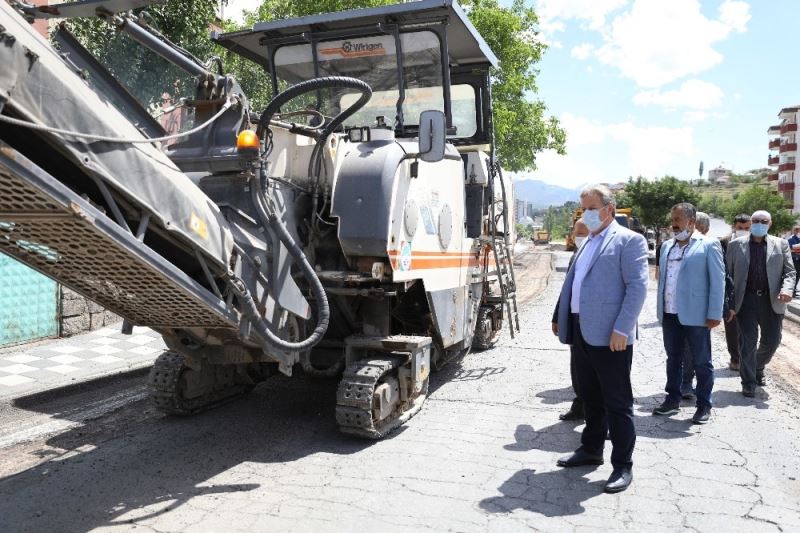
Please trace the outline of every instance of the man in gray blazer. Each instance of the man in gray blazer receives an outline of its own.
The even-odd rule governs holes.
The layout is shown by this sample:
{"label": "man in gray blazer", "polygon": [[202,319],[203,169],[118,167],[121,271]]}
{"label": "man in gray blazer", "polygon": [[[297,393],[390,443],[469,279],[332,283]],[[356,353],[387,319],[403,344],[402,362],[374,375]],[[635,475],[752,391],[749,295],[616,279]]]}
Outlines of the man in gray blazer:
{"label": "man in gray blazer", "polygon": [[562,343],[570,344],[575,357],[577,381],[584,404],[585,427],[581,439],[581,446],[571,455],[559,459],[557,465],[564,467],[602,464],[605,439],[608,431],[613,447],[611,457],[613,471],[605,486],[605,492],[618,492],[626,489],[632,481],[632,455],[636,438],[633,417],[633,398],[630,377],[632,358],[632,346],[636,333],[637,320],[646,297],[648,278],[647,242],[643,236],[619,225],[614,219],[615,203],[612,193],[603,184],[586,187],[580,194],[584,222],[590,230],[590,236],[582,245],[568,271],[559,299],[557,321],[552,326]]}
{"label": "man in gray blazer", "polygon": [[742,395],[754,398],[756,386],[765,386],[764,370],[781,342],[783,320],[787,304],[791,300],[796,273],[792,261],[787,240],[766,234],[772,224],[770,213],[760,210],[752,214],[750,236],[734,239],[729,243],[726,254],[726,262],[734,283],[735,307],[729,313],[729,317],[736,316],[740,332],[740,373],[742,385]]}

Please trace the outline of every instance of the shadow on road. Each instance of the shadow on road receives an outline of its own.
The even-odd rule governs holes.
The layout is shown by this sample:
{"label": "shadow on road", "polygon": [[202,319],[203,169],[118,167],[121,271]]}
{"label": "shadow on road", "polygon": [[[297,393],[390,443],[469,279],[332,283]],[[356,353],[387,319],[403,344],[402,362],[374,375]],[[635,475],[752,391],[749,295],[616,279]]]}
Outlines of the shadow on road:
{"label": "shadow on road", "polygon": [[731,406],[751,406],[757,409],[768,409],[769,405],[768,401],[770,397],[768,392],[762,389],[757,389],[755,398],[748,398],[744,396],[738,391],[720,390],[712,392],[712,402],[716,408],[723,408]]}
{"label": "shadow on road", "polygon": [[491,513],[510,513],[518,509],[526,510],[550,517],[576,515],[585,512],[582,502],[598,495],[603,489],[604,481],[589,482],[584,473],[590,471],[596,467],[583,467],[571,469],[538,473],[531,469],[520,470],[497,489],[502,495],[482,500],[479,505],[481,509]]}
{"label": "shadow on road", "polygon": [[560,388],[547,390],[536,393],[536,397],[542,398],[542,403],[550,405],[563,403],[566,402],[571,402],[575,396],[571,386]]}
{"label": "shadow on road", "polygon": [[[138,401],[125,407],[124,411],[139,410],[150,414],[138,419],[132,414],[128,422],[108,427],[103,433],[86,426],[76,427],[47,441],[50,446],[72,452],[0,481],[0,531],[57,531],[61,530],[86,531],[105,526],[135,523],[144,515],[150,516],[179,507],[195,497],[210,494],[250,491],[260,488],[260,483],[215,484],[214,477],[245,463],[287,463],[315,453],[350,455],[370,446],[371,442],[349,437],[338,432],[334,415],[335,381],[293,380],[277,377],[256,388],[249,396],[209,412],[187,418],[163,416],[153,411],[148,401]],[[125,515],[137,509],[135,520]],[[280,481],[267,478],[269,485]]]}

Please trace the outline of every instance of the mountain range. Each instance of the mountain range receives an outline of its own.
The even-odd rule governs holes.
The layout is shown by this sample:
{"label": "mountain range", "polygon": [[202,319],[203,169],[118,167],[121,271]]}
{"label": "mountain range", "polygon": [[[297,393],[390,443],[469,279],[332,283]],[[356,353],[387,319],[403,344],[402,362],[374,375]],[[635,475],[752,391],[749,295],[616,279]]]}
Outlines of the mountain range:
{"label": "mountain range", "polygon": [[549,184],[539,180],[527,179],[522,180],[518,180],[514,182],[515,196],[516,200],[524,200],[535,207],[561,206],[568,201],[577,201],[579,193],[583,185],[576,188],[567,188]]}

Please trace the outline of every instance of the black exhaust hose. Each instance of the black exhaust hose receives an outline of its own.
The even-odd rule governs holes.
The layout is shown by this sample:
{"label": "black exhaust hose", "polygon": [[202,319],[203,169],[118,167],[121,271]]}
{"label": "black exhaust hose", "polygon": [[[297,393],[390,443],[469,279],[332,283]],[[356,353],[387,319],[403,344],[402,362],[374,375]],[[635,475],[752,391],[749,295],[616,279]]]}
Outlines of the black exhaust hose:
{"label": "black exhaust hose", "polygon": [[320,141],[324,141],[337,127],[369,101],[372,95],[372,90],[368,84],[358,79],[340,76],[331,76],[308,80],[297,84],[280,93],[270,101],[260,117],[256,132],[259,138],[263,137],[273,117],[284,104],[305,93],[322,89],[335,88],[352,89],[362,92],[361,97],[346,110],[338,114],[320,134]]}
{"label": "black exhaust hose", "polygon": [[[317,326],[308,338],[299,342],[292,342],[281,339],[274,334],[260,315],[253,299],[242,280],[231,277],[230,284],[236,295],[242,310],[252,324],[258,334],[270,344],[286,350],[301,351],[311,348],[321,340],[327,330],[330,317],[330,308],[324,288],[315,271],[308,261],[302,249],[294,240],[279,217],[267,208],[261,182],[262,175],[251,180],[251,200],[263,225],[272,228],[306,278],[317,302],[318,314]],[[260,117],[256,133],[259,138],[263,138],[275,113],[287,102],[305,93],[325,88],[348,88],[357,90],[362,93],[360,98],[343,112],[338,115],[328,124],[320,135],[314,150],[315,155],[331,133],[349,117],[369,101],[373,92],[367,83],[354,78],[342,77],[325,77],[305,81],[291,87],[271,100]],[[262,174],[266,171],[262,165]]]}
{"label": "black exhaust hose", "polygon": [[281,242],[285,245],[291,257],[300,268],[309,285],[317,303],[318,316],[316,328],[305,340],[297,342],[286,341],[280,338],[271,331],[264,320],[260,315],[251,295],[241,280],[236,279],[232,281],[231,285],[240,303],[242,310],[251,322],[257,333],[271,344],[283,349],[295,351],[301,351],[309,349],[321,340],[328,328],[330,316],[329,302],[323,286],[300,246],[296,243],[277,214],[270,211],[266,208],[263,198],[263,191],[258,176],[251,180],[251,196],[252,202],[263,224],[273,229]]}

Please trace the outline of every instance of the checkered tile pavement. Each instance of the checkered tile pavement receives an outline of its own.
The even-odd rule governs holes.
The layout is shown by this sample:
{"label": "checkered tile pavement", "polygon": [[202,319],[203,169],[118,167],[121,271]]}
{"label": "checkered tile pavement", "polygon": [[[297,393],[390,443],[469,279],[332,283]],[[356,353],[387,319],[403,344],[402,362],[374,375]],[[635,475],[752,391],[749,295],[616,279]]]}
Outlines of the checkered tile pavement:
{"label": "checkered tile pavement", "polygon": [[165,350],[165,345],[157,333],[147,328],[135,327],[132,335],[123,335],[118,327],[109,327],[76,336],[28,345],[0,349],[0,399],[15,397],[148,366]]}

